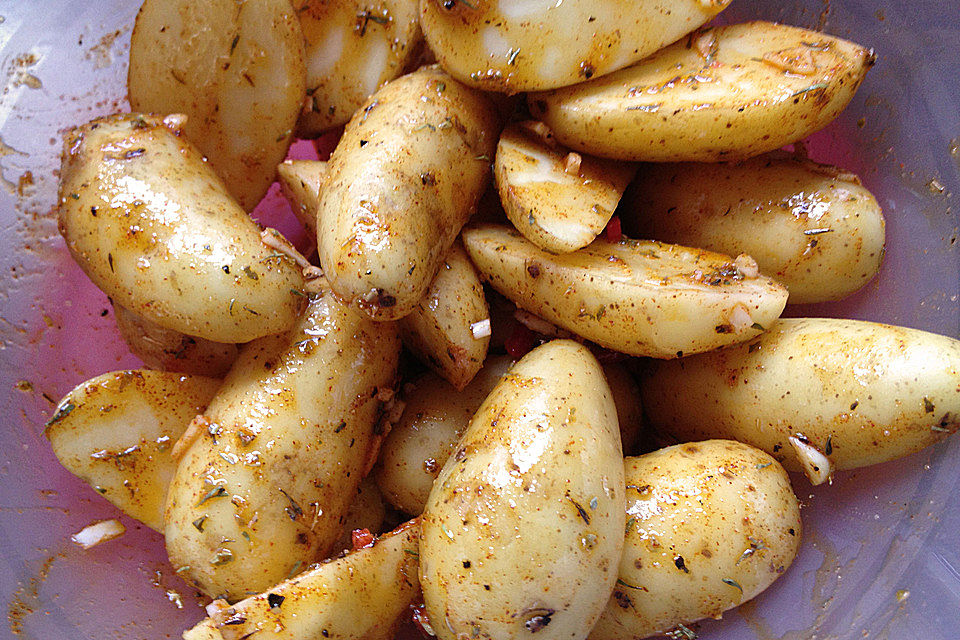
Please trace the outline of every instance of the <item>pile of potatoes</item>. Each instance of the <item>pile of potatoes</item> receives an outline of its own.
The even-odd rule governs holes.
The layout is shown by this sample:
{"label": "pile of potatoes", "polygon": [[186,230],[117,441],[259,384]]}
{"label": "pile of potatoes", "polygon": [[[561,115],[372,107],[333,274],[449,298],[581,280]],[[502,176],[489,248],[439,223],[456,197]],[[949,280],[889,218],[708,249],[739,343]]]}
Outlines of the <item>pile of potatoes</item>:
{"label": "pile of potatoes", "polygon": [[[61,463],[127,514],[163,533],[175,572],[212,599],[206,619],[183,635],[186,639],[391,638],[411,607],[422,630],[443,639],[696,637],[685,624],[719,615],[760,593],[791,565],[802,539],[799,507],[787,469],[824,483],[834,472],[907,456],[960,427],[960,341],[905,328],[836,319],[779,319],[787,303],[835,300],[857,291],[879,271],[884,249],[884,220],[877,202],[855,174],[807,159],[801,140],[831,122],[851,99],[874,60],[871,50],[832,36],[768,22],[705,27],[730,1],[383,0],[374,4],[345,0],[145,0],[133,31],[129,73],[130,112],[96,118],[64,136],[58,226],[74,259],[113,302],[120,333],[149,369],[107,373],[79,385],[60,404],[45,430]],[[248,215],[278,177],[295,214],[317,241],[302,251]],[[329,161],[282,161],[293,138],[315,137],[345,126]]]}

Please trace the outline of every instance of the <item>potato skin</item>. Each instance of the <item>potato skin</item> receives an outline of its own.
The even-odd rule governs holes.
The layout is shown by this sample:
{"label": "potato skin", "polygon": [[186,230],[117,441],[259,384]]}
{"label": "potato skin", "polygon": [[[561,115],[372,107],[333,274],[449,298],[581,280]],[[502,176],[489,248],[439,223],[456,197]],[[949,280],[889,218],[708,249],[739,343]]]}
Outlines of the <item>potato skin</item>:
{"label": "potato skin", "polygon": [[618,0],[614,2],[557,2],[553,0],[538,0],[519,2],[497,2],[493,0],[471,0],[467,2],[445,2],[441,0],[420,0],[421,23],[428,43],[445,69],[462,81],[483,90],[510,93],[546,89],[582,82],[631,64],[702,25],[727,6],[731,0]]}
{"label": "potato skin", "polygon": [[261,243],[259,228],[231,197],[195,147],[181,137],[178,118],[119,113],[95,120],[66,134],[59,187],[58,227],[73,257],[92,281],[118,304],[163,327],[221,343],[240,343],[287,330],[296,320],[302,306],[303,277],[293,261],[285,257],[269,257],[276,253]]}
{"label": "potato skin", "polygon": [[452,640],[460,637],[525,638],[534,631],[542,638],[585,637],[599,616],[612,590],[623,541],[624,509],[622,458],[614,404],[598,363],[586,348],[572,341],[557,340],[533,350],[513,367],[484,401],[433,488],[423,514],[420,576],[426,612],[439,639]]}
{"label": "potato skin", "polygon": [[350,121],[328,164],[328,175],[321,188],[317,227],[320,264],[334,289],[342,299],[359,306],[377,320],[399,319],[410,313],[426,292],[446,254],[486,186],[499,130],[496,113],[487,98],[455,81],[437,67],[426,67],[383,86]]}
{"label": "potato skin", "polygon": [[674,446],[624,461],[627,492],[627,520],[625,545],[615,590],[599,622],[590,633],[589,640],[625,640],[645,638],[703,618],[716,617],[761,593],[789,567],[798,552],[801,536],[799,505],[785,471],[774,459],[753,447],[729,440],[712,440]]}
{"label": "potato skin", "polygon": [[861,288],[878,272],[884,255],[885,221],[877,201],[855,175],[827,166],[776,152],[740,163],[643,165],[632,188],[633,195],[622,216],[626,228],[635,236],[705,248],[730,255],[747,254],[756,259],[761,271],[788,287],[790,304],[840,300]]}
{"label": "potato skin", "polygon": [[686,441],[718,437],[736,439],[767,451],[792,472],[802,469],[788,438],[800,434],[829,459],[833,469],[850,469],[883,462],[913,453],[960,429],[960,340],[907,328],[853,320],[802,318],[782,320],[751,342],[669,363],[656,363],[640,383],[648,426]]}
{"label": "potato skin", "polygon": [[61,400],[53,417],[45,426],[45,433],[59,462],[72,473],[89,484],[124,513],[158,531],[164,529],[163,511],[167,488],[176,470],[176,462],[170,454],[171,448],[197,414],[202,413],[221,384],[219,379],[168,372],[144,370],[126,370],[102,374],[77,386]]}
{"label": "potato skin", "polygon": [[206,424],[182,458],[169,490],[166,509],[166,545],[171,562],[176,568],[188,567],[182,574],[208,595],[238,599],[250,591],[261,592],[286,577],[295,567],[325,555],[340,533],[344,515],[372,461],[378,442],[379,390],[393,387],[400,343],[393,324],[374,323],[366,316],[341,304],[329,290],[322,290],[313,296],[305,315],[289,334],[264,338],[246,345],[205,414]]}
{"label": "potato skin", "polygon": [[312,235],[316,236],[316,212],[319,205],[319,194],[321,185],[327,171],[327,162],[318,160],[286,160],[277,167],[278,180],[284,195],[291,207],[293,213]]}
{"label": "potato skin", "polygon": [[751,22],[712,29],[679,41],[631,67],[587,83],[527,96],[531,113],[550,127],[560,142],[572,149],[616,159],[661,162],[697,161],[704,162],[741,159],[771,151],[812,134],[830,123],[847,105],[875,60],[872,51],[829,35],[767,22]]}

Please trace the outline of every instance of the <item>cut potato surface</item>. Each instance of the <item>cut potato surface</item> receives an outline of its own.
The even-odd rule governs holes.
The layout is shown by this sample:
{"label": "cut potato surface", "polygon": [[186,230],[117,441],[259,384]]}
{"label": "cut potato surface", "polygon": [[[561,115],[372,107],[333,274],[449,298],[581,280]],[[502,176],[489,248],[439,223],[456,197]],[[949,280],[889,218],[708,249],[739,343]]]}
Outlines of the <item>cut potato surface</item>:
{"label": "cut potato surface", "polygon": [[283,193],[290,205],[292,211],[299,221],[305,226],[312,236],[316,236],[317,209],[319,205],[319,196],[322,181],[327,172],[327,162],[315,160],[286,160],[277,167],[278,180]]}
{"label": "cut potato surface", "polygon": [[753,22],[705,30],[685,38],[633,66],[594,81],[527,97],[532,114],[551,127],[559,142],[573,149],[610,158],[649,161],[711,161],[742,159],[770,151],[803,138],[826,126],[846,107],[875,59],[872,52],[856,44],[818,32],[765,22]]}
{"label": "cut potato surface", "polygon": [[756,264],[745,255],[734,259],[712,252],[656,242],[624,239],[616,243],[601,239],[576,252],[554,256],[538,248],[514,230],[504,226],[482,225],[463,230],[464,245],[484,279],[517,305],[565,329],[605,347],[631,355],[670,358],[705,351],[751,339],[775,322],[786,304],[787,292],[781,285],[757,273]]}

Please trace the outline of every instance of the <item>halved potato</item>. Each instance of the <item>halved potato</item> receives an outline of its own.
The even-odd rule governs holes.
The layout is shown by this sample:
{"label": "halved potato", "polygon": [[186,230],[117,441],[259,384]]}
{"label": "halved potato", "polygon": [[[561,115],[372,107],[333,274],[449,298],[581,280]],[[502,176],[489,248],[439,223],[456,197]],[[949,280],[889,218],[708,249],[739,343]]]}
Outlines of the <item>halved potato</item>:
{"label": "halved potato", "polygon": [[180,113],[188,115],[185,134],[202,152],[243,208],[249,211],[255,207],[274,180],[277,165],[286,154],[306,91],[303,34],[289,0],[264,0],[238,3],[234,0],[145,0],[138,14],[131,39],[128,84],[129,100],[134,111],[162,114]]}
{"label": "halved potato", "polygon": [[517,305],[565,329],[608,348],[633,355],[672,358],[749,340],[778,318],[786,303],[787,292],[781,285],[757,273],[756,264],[745,255],[734,260],[721,254],[662,243],[627,239],[612,243],[602,238],[575,252],[555,256],[540,249],[506,226],[482,225],[463,230],[463,242],[483,278]]}
{"label": "halved potato", "polygon": [[600,234],[613,214],[625,189],[636,171],[635,165],[582,155],[565,149],[555,142],[549,131],[541,122],[514,123],[505,129],[499,141],[494,167],[496,183],[503,206],[509,219],[526,238],[544,250],[554,253],[566,253],[586,246]]}
{"label": "halved potato", "polygon": [[317,212],[321,183],[327,172],[327,163],[319,160],[286,160],[277,167],[278,180],[283,193],[290,205],[293,213],[309,231],[311,236],[316,236]]}
{"label": "halved potato", "polygon": [[77,386],[61,400],[53,417],[46,425],[45,432],[60,463],[125,513],[157,531],[163,531],[164,499],[177,464],[170,451],[194,417],[203,412],[221,383],[219,379],[148,370],[127,370],[102,374]]}
{"label": "halved potato", "polygon": [[818,32],[766,22],[753,22],[705,30],[677,42],[633,66],[588,83],[527,96],[532,114],[549,125],[560,142],[574,149],[604,157],[649,161],[712,161],[748,158],[799,140],[828,125],[846,106],[875,60],[872,52],[856,44]]}

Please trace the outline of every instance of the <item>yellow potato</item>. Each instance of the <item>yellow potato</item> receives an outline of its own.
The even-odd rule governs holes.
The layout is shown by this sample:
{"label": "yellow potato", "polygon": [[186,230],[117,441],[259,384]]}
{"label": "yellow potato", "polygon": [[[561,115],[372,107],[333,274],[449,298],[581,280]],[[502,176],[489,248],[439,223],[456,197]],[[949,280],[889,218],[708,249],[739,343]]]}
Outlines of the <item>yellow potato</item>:
{"label": "yellow potato", "polygon": [[624,213],[625,224],[640,237],[701,247],[732,255],[747,253],[756,260],[761,271],[787,286],[790,303],[808,303],[842,299],[860,289],[878,272],[884,254],[885,222],[877,201],[856,176],[833,167],[779,154],[769,154],[737,164],[679,164],[645,165],[639,172],[633,201],[624,207],[632,215]]}
{"label": "yellow potato", "polygon": [[294,324],[303,302],[301,271],[291,259],[278,255],[261,242],[259,228],[235,202],[197,150],[180,135],[181,118],[120,114],[97,119],[66,134],[59,187],[59,228],[74,259],[97,286],[117,304],[165,328],[222,343],[239,343],[284,331]]}
{"label": "yellow potato", "polygon": [[618,640],[649,637],[703,618],[719,618],[722,613],[755,597],[777,579],[795,559],[801,538],[799,506],[786,473],[770,456],[752,447],[729,440],[713,440],[674,446],[624,461],[627,490],[626,539],[615,590],[599,622],[590,633],[589,640]]}
{"label": "yellow potato", "polygon": [[506,213],[512,223],[529,240],[541,248],[552,253],[566,253],[586,246],[602,232],[613,214],[636,169],[634,165],[576,154],[556,144],[541,122],[514,123],[505,129],[498,144],[494,168],[497,187]]}
{"label": "yellow potato", "polygon": [[773,23],[753,22],[710,29],[683,39],[631,67],[594,81],[545,93],[530,94],[527,99],[533,116],[549,125],[560,142],[572,149],[605,157],[647,161],[714,161],[740,159],[771,151],[812,134],[830,123],[847,105],[875,60],[872,52],[856,44],[825,34]]}
{"label": "yellow potato", "polygon": [[325,555],[340,534],[344,516],[376,454],[381,399],[393,386],[399,346],[394,326],[376,322],[338,302],[329,290],[315,292],[305,315],[289,334],[269,337],[247,344],[202,418],[196,421],[168,493],[165,530],[168,556],[181,575],[209,595],[236,599],[269,588],[300,566]]}
{"label": "yellow potato", "polygon": [[463,230],[463,242],[482,278],[522,308],[554,324],[605,347],[633,355],[672,358],[749,340],[775,321],[786,305],[787,291],[779,284],[757,273],[755,264],[746,255],[735,260],[720,254],[673,245],[625,239],[614,243],[601,238],[577,252],[555,255],[544,252],[510,228],[494,225],[481,225]]}
{"label": "yellow potato", "polygon": [[554,0],[513,0],[508,2],[489,0],[420,0],[421,21],[427,41],[441,63],[453,76],[480,89],[510,93],[551,88],[572,84],[605,74],[635,62],[705,23],[727,6],[731,0],[584,0],[561,2]]}
{"label": "yellow potato", "polygon": [[781,320],[768,331],[748,343],[670,363],[659,363],[641,384],[645,411],[650,427],[687,441],[718,437],[740,440],[770,453],[792,471],[803,470],[814,483],[824,482],[833,470],[851,469],[890,460],[918,451],[960,429],[960,340],[916,330],[853,320],[806,318]]}
{"label": "yellow potato", "polygon": [[276,167],[286,154],[306,90],[303,35],[298,19],[288,0],[263,0],[237,3],[233,0],[206,0],[198,3],[185,0],[145,0],[138,14],[131,39],[128,84],[129,99],[133,110],[161,114],[182,113],[189,116],[183,133],[200,149],[242,207],[249,211],[255,207],[274,180]]}
{"label": "yellow potato", "polygon": [[458,389],[464,388],[482,367],[490,339],[489,312],[478,275],[459,241],[453,245],[443,261],[437,274],[424,295],[411,313],[400,320],[398,324],[404,345],[424,362]]}
{"label": "yellow potato", "polygon": [[103,374],[79,385],[61,400],[53,417],[46,425],[45,433],[60,463],[125,513],[159,532],[163,530],[163,509],[167,488],[176,468],[176,461],[171,455],[171,449],[197,414],[202,413],[219,386],[219,379],[145,370],[128,370]]}
{"label": "yellow potato", "polygon": [[367,477],[359,485],[357,494],[351,503],[344,517],[345,521],[340,535],[330,549],[337,550],[352,549],[352,531],[359,529],[365,529],[374,534],[379,532],[384,521],[386,512],[382,494],[377,485],[371,478]]}
{"label": "yellow potato", "polygon": [[532,632],[539,638],[584,638],[598,619],[612,591],[623,543],[624,508],[622,455],[615,406],[598,362],[583,345],[559,339],[531,351],[505,375],[480,407],[433,487],[423,513],[420,576],[426,613],[440,640],[467,638],[528,638]]}
{"label": "yellow potato", "polygon": [[316,214],[319,203],[319,194],[322,181],[327,171],[327,163],[323,161],[305,160],[286,160],[277,167],[278,180],[283,193],[289,203],[294,214],[314,237],[316,233]]}
{"label": "yellow potato", "polygon": [[306,93],[307,98],[297,124],[297,136],[302,137],[316,137],[326,130],[344,124],[380,86],[412,69],[423,47],[416,0],[379,0],[373,3],[363,0],[298,0],[297,12],[305,37],[307,78]]}
{"label": "yellow potato", "polygon": [[379,538],[375,544],[312,567],[303,573],[233,605],[222,609],[183,634],[184,640],[234,640],[254,636],[260,639],[293,640],[320,638],[335,638],[339,640],[392,640],[399,620],[419,595],[418,572],[419,521],[414,520]]}
{"label": "yellow potato", "polygon": [[163,327],[118,305],[114,305],[114,316],[119,331],[134,355],[141,359],[148,368],[218,378],[222,378],[229,370],[238,355],[238,345],[220,343],[186,335]]}
{"label": "yellow potato", "polygon": [[318,217],[318,246],[321,265],[336,294],[380,320],[396,320],[410,313],[425,294],[446,255],[487,184],[499,129],[494,108],[484,96],[462,85],[435,67],[426,67],[383,86],[352,119],[332,155],[320,197]]}

